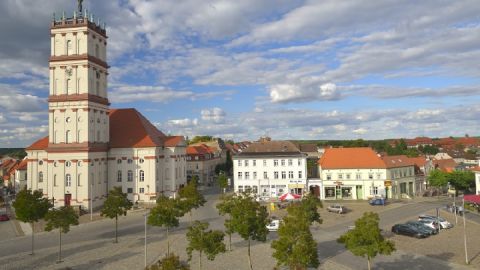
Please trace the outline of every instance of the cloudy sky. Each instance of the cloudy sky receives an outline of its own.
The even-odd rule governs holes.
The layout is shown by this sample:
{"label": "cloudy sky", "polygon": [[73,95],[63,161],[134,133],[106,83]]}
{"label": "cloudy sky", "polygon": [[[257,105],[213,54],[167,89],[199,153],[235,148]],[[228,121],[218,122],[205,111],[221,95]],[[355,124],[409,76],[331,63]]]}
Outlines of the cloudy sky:
{"label": "cloudy sky", "polygon": [[[435,1],[267,0],[122,0],[101,1],[85,0],[84,5],[108,25],[108,57],[110,66],[109,97],[114,108],[135,107],[166,133],[190,136],[204,134],[240,140],[253,139],[266,135],[276,139],[377,139],[398,137],[479,135],[480,121],[480,5],[478,0]],[[0,147],[25,146],[47,134],[48,61],[50,46],[49,26],[53,12],[71,14],[76,7],[75,0],[1,0],[0,6]]]}

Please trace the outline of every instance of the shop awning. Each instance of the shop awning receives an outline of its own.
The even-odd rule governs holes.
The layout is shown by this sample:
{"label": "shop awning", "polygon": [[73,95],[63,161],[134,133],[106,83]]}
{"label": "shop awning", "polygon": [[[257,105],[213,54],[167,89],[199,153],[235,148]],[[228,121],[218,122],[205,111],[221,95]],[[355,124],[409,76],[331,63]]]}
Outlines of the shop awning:
{"label": "shop awning", "polygon": [[464,195],[464,198],[465,202],[469,202],[479,204],[480,206],[480,195]]}

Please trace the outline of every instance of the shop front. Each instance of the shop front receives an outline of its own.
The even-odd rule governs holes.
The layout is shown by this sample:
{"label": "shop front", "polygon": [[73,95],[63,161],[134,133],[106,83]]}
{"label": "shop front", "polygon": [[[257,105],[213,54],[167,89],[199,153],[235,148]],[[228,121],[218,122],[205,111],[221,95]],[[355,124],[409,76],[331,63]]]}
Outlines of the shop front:
{"label": "shop front", "polygon": [[354,185],[346,185],[343,183],[338,181],[333,183],[333,185],[325,185],[324,190],[325,200],[332,199],[347,199],[345,200],[353,199],[357,199],[358,194],[358,190],[356,186]]}

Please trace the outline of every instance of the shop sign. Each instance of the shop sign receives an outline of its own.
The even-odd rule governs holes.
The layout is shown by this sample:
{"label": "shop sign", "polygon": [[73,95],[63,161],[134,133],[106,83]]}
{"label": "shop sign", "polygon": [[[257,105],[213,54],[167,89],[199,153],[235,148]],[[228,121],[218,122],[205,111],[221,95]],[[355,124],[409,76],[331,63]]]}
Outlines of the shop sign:
{"label": "shop sign", "polygon": [[344,184],[340,181],[335,181],[334,184],[338,186],[342,186]]}
{"label": "shop sign", "polygon": [[386,180],[385,182],[384,180],[384,186],[387,187],[391,187],[391,181],[390,180]]}

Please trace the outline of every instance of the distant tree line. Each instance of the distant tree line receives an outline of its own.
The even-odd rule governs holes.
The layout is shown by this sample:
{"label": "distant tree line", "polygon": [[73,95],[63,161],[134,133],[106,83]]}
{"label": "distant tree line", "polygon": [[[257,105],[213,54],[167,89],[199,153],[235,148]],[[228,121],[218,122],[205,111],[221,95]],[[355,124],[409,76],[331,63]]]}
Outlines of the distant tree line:
{"label": "distant tree line", "polygon": [[22,148],[0,148],[0,156],[8,156],[17,159],[22,159],[27,155],[24,149]]}

